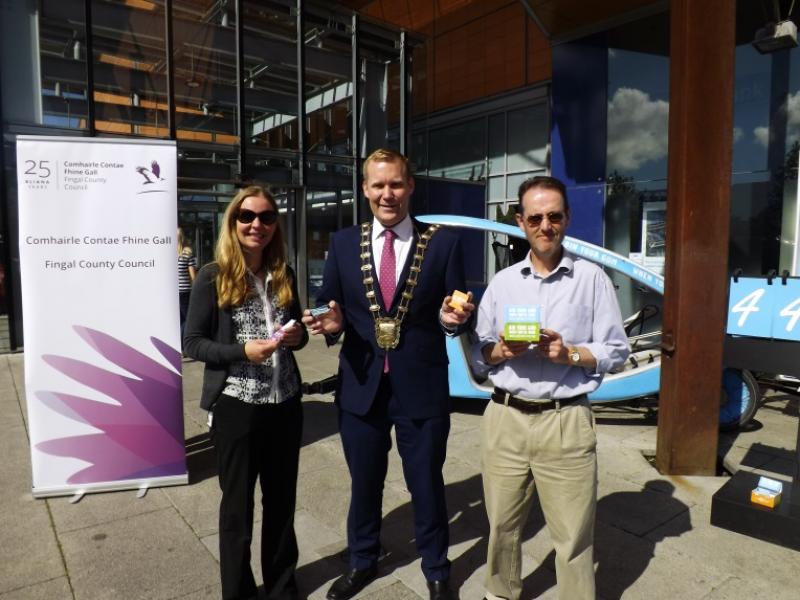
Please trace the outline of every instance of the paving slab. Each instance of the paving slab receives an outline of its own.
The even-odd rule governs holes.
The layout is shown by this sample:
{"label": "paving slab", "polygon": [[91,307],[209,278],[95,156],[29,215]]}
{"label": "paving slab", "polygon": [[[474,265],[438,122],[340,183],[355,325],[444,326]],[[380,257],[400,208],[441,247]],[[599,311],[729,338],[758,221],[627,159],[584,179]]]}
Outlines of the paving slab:
{"label": "paving slab", "polygon": [[703,562],[682,554],[662,551],[660,543],[655,543],[599,522],[596,532],[597,587],[599,593],[606,598],[635,598],[665,600],[703,598],[725,580],[727,575]]}
{"label": "paving slab", "polygon": [[[783,547],[710,525],[710,502],[694,506],[691,511],[692,529],[684,530],[679,522],[669,522],[648,534],[647,538],[658,542],[659,551],[664,551],[659,559],[669,562],[671,556],[684,556],[732,577],[746,577],[755,580],[768,580],[776,590],[796,588],[800,558],[800,553]],[[748,599],[752,596],[741,596]]]}
{"label": "paving slab", "polygon": [[65,533],[60,538],[76,599],[142,599],[173,598],[179,594],[207,588],[218,581],[218,565],[202,544],[171,507]]}
{"label": "paving slab", "polygon": [[0,593],[17,589],[25,586],[58,578],[66,574],[46,501],[32,499],[30,484],[30,465],[27,436],[19,420],[17,425],[5,431],[0,440],[0,450],[4,459],[0,462],[0,473],[3,483],[0,495],[4,509],[0,514],[0,542],[3,558],[0,562]]}
{"label": "paving slab", "polygon": [[63,534],[80,529],[95,526],[137,515],[144,515],[172,506],[163,489],[157,488],[148,490],[147,494],[142,498],[137,498],[137,490],[127,490],[112,492],[86,494],[79,502],[71,503],[69,496],[50,498],[48,502],[56,530]]}
{"label": "paving slab", "polygon": [[777,587],[774,582],[767,578],[759,579],[736,577],[730,577],[706,595],[702,600],[737,600],[763,598],[768,598],[772,600],[797,600],[797,589],[782,589]]}
{"label": "paving slab", "polygon": [[73,595],[66,575],[37,583],[4,593],[0,593],[0,600],[73,600]]}
{"label": "paving slab", "polygon": [[191,528],[195,535],[201,538],[217,532],[218,527],[221,493],[216,475],[188,486],[177,486],[164,488],[163,492],[177,512]]}
{"label": "paving slab", "polygon": [[667,481],[652,481],[650,486],[644,488],[608,474],[600,480],[597,509],[597,521],[640,537],[674,519],[681,519],[687,529],[691,527],[689,510],[689,506],[673,496],[674,486]]}

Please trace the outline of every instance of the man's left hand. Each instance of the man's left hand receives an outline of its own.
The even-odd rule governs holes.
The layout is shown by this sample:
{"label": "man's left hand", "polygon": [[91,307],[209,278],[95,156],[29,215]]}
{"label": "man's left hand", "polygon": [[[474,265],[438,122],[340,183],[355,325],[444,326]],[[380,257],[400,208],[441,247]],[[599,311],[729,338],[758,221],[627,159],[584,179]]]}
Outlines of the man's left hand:
{"label": "man's left hand", "polygon": [[460,310],[453,308],[450,304],[453,297],[449,295],[444,298],[440,312],[440,317],[441,321],[445,326],[456,327],[463,324],[468,321],[474,311],[475,306],[472,302],[472,292],[468,292],[467,297],[467,301],[460,305]]}
{"label": "man's left hand", "polygon": [[540,333],[540,339],[536,347],[541,356],[546,357],[555,363],[560,364],[569,364],[568,351],[568,347],[564,342],[562,337],[558,332],[549,329],[543,328]]}

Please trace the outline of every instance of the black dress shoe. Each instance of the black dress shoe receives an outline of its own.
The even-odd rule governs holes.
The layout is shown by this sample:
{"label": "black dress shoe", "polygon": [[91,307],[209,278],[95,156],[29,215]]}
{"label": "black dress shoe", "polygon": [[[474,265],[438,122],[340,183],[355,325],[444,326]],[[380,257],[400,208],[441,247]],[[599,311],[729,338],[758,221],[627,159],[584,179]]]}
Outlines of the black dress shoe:
{"label": "black dress shoe", "polygon": [[373,566],[362,570],[352,568],[346,574],[340,577],[333,583],[328,591],[326,596],[328,600],[348,600],[357,594],[373,580],[377,574],[377,566]]}
{"label": "black dress shoe", "polygon": [[441,580],[439,581],[428,581],[427,583],[429,591],[429,596],[430,600],[456,600],[456,596],[452,592],[449,586],[449,580]]}

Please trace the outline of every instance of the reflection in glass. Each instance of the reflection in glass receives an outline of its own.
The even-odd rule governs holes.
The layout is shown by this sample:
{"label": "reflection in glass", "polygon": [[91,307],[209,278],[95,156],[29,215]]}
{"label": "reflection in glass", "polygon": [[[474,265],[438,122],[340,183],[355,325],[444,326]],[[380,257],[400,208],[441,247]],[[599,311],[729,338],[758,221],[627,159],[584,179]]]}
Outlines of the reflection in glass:
{"label": "reflection in glass", "polygon": [[429,131],[430,145],[429,172],[432,176],[473,181],[485,178],[486,130],[486,121],[483,117],[465,122]]}
{"label": "reflection in glass", "polygon": [[198,10],[196,4],[190,0],[175,0],[173,4],[173,23],[174,45],[173,49],[177,136],[181,140],[231,145],[238,144],[237,120],[235,12],[227,3],[217,3],[206,11]]}
{"label": "reflection in glass", "polygon": [[152,3],[131,3],[120,0],[115,2],[93,3],[92,16],[94,96],[96,113],[96,129],[102,132],[153,137],[168,137],[166,90],[166,72],[163,7]]}
{"label": "reflection in glass", "polygon": [[244,78],[245,114],[249,130],[249,142],[255,147],[296,150],[298,146],[297,99],[296,18],[288,7],[273,6],[267,12],[262,3],[249,0],[243,3],[245,24],[244,49]]}
{"label": "reflection in glass", "polygon": [[[506,132],[505,113],[489,116],[488,153],[489,174],[496,174],[505,172],[506,168]],[[541,122],[537,126],[541,128]]]}
{"label": "reflection in glass", "polygon": [[306,128],[308,153],[347,156],[352,154],[350,113],[352,109],[351,56],[351,32],[350,19],[346,16],[327,13],[323,16],[309,10],[305,18],[306,65],[305,74]]}
{"label": "reflection in glass", "polygon": [[308,191],[306,195],[307,217],[307,250],[308,294],[308,306],[317,306],[317,296],[322,284],[322,276],[331,234],[338,230],[353,224],[352,216],[353,192],[349,188],[340,190],[322,190]]}
{"label": "reflection in glass", "polygon": [[44,0],[39,11],[39,55],[41,75],[42,119],[44,125],[73,129],[87,129],[86,54],[86,39],[83,1],[77,0]]}
{"label": "reflection in glass", "polygon": [[547,149],[549,134],[546,126],[547,120],[547,108],[543,103],[537,105],[507,112],[508,121],[507,168],[509,172],[536,169],[543,169],[547,167]]}

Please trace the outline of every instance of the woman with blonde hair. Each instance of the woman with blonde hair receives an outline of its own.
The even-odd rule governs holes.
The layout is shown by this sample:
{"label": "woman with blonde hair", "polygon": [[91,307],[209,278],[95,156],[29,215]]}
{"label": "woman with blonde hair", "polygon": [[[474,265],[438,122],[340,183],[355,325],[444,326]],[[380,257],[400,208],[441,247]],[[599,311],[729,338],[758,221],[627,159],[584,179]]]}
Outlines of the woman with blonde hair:
{"label": "woman with blonde hair", "polygon": [[298,554],[294,525],[297,474],[302,425],[301,380],[293,352],[305,346],[309,336],[300,324],[301,312],[294,273],[287,262],[276,202],[264,188],[250,185],[237,193],[225,211],[214,262],[201,268],[192,290],[184,340],[185,353],[205,363],[201,407],[209,411],[210,432],[216,450],[219,481],[222,492],[219,521],[220,564],[223,599],[256,598],[257,590],[250,564],[255,482],[258,477],[262,491],[261,564],[267,598],[293,599],[298,596],[294,575]]}

